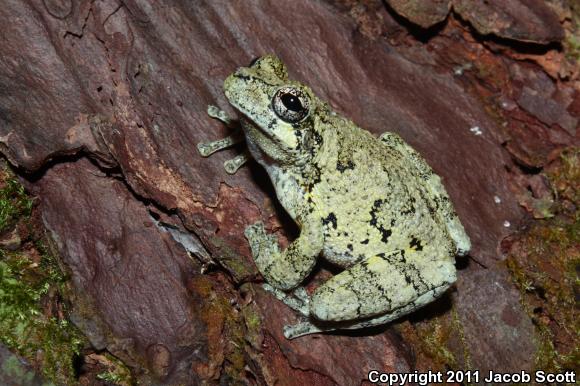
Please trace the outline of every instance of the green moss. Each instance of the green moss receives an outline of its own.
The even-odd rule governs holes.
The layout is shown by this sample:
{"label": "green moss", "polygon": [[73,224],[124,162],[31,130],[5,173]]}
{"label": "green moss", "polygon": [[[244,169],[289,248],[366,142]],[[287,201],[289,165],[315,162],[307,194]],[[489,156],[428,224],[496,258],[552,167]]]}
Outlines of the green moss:
{"label": "green moss", "polygon": [[[262,319],[260,314],[255,303],[251,302],[242,307],[242,315],[246,325],[245,340],[250,343],[253,348],[260,350],[261,348],[261,343],[263,338],[261,333],[262,331]],[[247,291],[254,292],[252,285],[246,284]]]}
{"label": "green moss", "polygon": [[18,219],[29,216],[32,210],[33,202],[26,194],[22,185],[12,176],[4,164],[0,172],[0,179],[3,183],[0,189],[0,233],[4,232],[8,229],[15,225]]}
{"label": "green moss", "polygon": [[221,237],[212,237],[210,241],[214,245],[220,250],[220,255],[216,257],[219,262],[232,276],[236,283],[240,283],[255,275],[256,272],[252,265],[247,263],[241,255],[228,246],[226,242]]}
{"label": "green moss", "polygon": [[[8,379],[13,382],[12,384],[23,385],[40,384],[40,381],[36,373],[26,368],[14,354],[5,359],[2,364],[0,368],[0,380],[4,379]],[[44,382],[43,381],[42,386],[54,386],[54,383]]]}
{"label": "green moss", "polygon": [[423,348],[427,354],[438,362],[445,364],[453,368],[457,368],[458,364],[455,356],[451,350],[447,346],[447,342],[449,338],[450,330],[439,320],[435,319],[430,321],[427,329],[423,330],[420,335],[423,343]]}
{"label": "green moss", "polygon": [[580,266],[580,252],[578,248],[580,241],[580,211],[577,205],[580,195],[580,149],[575,148],[563,152],[558,162],[545,173],[550,182],[556,197],[553,209],[555,214],[554,218],[538,221],[525,233],[521,235],[506,262],[513,279],[521,292],[523,306],[536,325],[538,349],[535,360],[535,368],[547,371],[559,371],[575,368],[580,356],[580,319],[577,314],[576,292],[580,283],[577,272]]}
{"label": "green moss", "polygon": [[121,382],[121,377],[120,375],[113,372],[111,372],[107,371],[107,372],[100,373],[97,375],[97,379],[98,379],[111,383],[117,384]]}
{"label": "green moss", "polygon": [[250,331],[258,331],[261,327],[261,320],[260,316],[255,309],[254,309],[250,307],[244,307],[243,312],[244,317],[246,324],[246,325]]}
{"label": "green moss", "polygon": [[[76,384],[73,362],[78,355],[82,342],[80,333],[65,319],[60,317],[67,312],[61,303],[56,301],[62,294],[66,286],[66,278],[59,269],[55,256],[51,253],[40,239],[28,243],[26,250],[14,251],[0,250],[0,339],[5,345],[33,363],[41,367],[45,378],[57,384]],[[0,190],[0,228],[4,231],[14,227],[17,222],[28,224],[33,201],[26,195],[23,188],[4,166],[1,171],[0,183],[4,186]]]}
{"label": "green moss", "polygon": [[225,383],[234,384],[242,384],[241,380],[244,378],[244,369],[246,365],[245,355],[244,326],[239,316],[234,313],[229,303],[224,303],[222,306],[226,315],[225,324],[225,331],[227,331],[228,338],[230,342],[225,352],[224,365],[224,374],[229,381]]}
{"label": "green moss", "polygon": [[577,346],[570,352],[566,354],[562,354],[553,344],[554,336],[551,330],[545,326],[539,325],[536,339],[538,343],[538,349],[535,358],[535,365],[536,369],[553,372],[563,372],[563,371],[576,368],[578,363],[580,363],[580,348]]}
{"label": "green moss", "polygon": [[129,386],[134,384],[130,371],[124,364],[123,362],[109,354],[104,355],[105,364],[107,368],[107,371],[104,371],[96,375],[96,378],[114,385],[121,386]]}
{"label": "green moss", "polygon": [[458,334],[459,341],[460,341],[463,353],[463,357],[464,365],[461,369],[468,370],[472,370],[473,368],[471,360],[471,356],[465,335],[464,327],[462,323],[456,308],[453,308],[451,312],[452,314],[452,327],[454,331]]}
{"label": "green moss", "polygon": [[577,62],[580,62],[580,4],[576,1],[570,1],[570,9],[572,17],[571,23],[572,25],[571,30],[566,32],[566,38],[564,41],[565,54],[568,58]]}
{"label": "green moss", "polygon": [[54,317],[47,317],[42,313],[41,302],[63,281],[55,283],[51,281],[57,273],[49,271],[41,271],[41,265],[52,266],[52,263],[47,263],[48,256],[43,256],[44,264],[37,266],[24,255],[12,254],[4,256],[5,260],[0,262],[0,339],[4,344],[32,362],[40,358],[44,376],[48,379],[59,384],[73,384],[75,372],[73,366],[74,358],[79,355],[79,350],[81,346],[81,337],[77,331],[67,320]]}
{"label": "green moss", "polygon": [[[206,276],[199,276],[192,284],[192,293],[200,298],[200,302],[203,306],[200,313],[207,327],[206,335],[207,339],[207,361],[198,364],[194,363],[193,367],[195,371],[206,376],[214,376],[216,370],[212,367],[221,361],[220,384],[243,384],[246,364],[245,351],[246,343],[244,339],[245,325],[241,314],[232,305],[231,300],[235,294],[224,293],[225,288],[221,288]],[[224,348],[224,341],[227,342]]]}

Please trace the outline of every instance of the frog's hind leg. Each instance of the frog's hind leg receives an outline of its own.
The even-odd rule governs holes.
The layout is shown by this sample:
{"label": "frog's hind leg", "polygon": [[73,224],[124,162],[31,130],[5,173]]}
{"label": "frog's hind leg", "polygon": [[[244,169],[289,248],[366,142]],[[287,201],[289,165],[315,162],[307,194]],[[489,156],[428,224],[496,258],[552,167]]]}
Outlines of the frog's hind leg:
{"label": "frog's hind leg", "polygon": [[449,284],[445,284],[420,296],[416,301],[412,302],[405,306],[391,312],[358,322],[345,322],[334,324],[329,324],[325,325],[315,324],[309,321],[300,322],[294,325],[288,325],[284,326],[284,336],[288,339],[292,339],[309,334],[326,332],[338,330],[358,329],[382,325],[397,319],[419,308],[418,304],[426,304],[438,297],[449,288]]}
{"label": "frog's hind leg", "polygon": [[397,150],[409,160],[414,167],[420,178],[425,181],[434,198],[434,204],[441,213],[446,224],[449,232],[456,245],[456,253],[461,256],[467,254],[471,247],[470,241],[454,209],[450,199],[438,175],[434,173],[432,169],[418,152],[410,146],[397,134],[390,132],[385,132],[378,138],[388,146]]}
{"label": "frog's hind leg", "polygon": [[[208,157],[216,152],[230,147],[236,144],[244,141],[244,136],[240,129],[236,127],[236,121],[231,118],[222,110],[215,106],[209,105],[207,111],[209,116],[219,120],[227,126],[231,128],[236,128],[234,134],[222,139],[214,141],[198,143],[197,148],[201,156]],[[232,159],[231,159],[224,162],[224,167],[227,173],[233,174],[244,164],[250,159],[249,153],[246,151]]]}
{"label": "frog's hind leg", "polygon": [[300,323],[297,327],[286,328],[286,335],[294,337],[314,332],[340,329],[361,328],[386,323],[418,308],[442,294],[455,280],[455,269],[452,256],[434,258],[430,257],[425,250],[419,251],[409,249],[379,254],[357,264],[330,279],[316,290],[310,300],[310,313],[313,322]]}

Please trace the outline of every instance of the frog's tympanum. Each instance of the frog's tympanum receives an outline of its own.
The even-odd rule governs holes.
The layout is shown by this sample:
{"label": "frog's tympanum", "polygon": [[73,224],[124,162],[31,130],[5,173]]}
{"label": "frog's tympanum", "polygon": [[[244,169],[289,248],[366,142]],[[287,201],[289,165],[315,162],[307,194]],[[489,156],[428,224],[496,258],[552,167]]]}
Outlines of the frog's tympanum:
{"label": "frog's tympanum", "polygon": [[[283,330],[287,338],[328,330],[362,328],[386,323],[421,307],[437,298],[456,280],[455,255],[464,255],[470,250],[470,241],[456,214],[439,176],[435,174],[423,158],[396,134],[387,132],[378,138],[332,110],[329,105],[318,98],[309,87],[288,78],[286,66],[276,56],[268,55],[255,60],[249,67],[240,68],[224,81],[225,96],[240,114],[243,134],[198,146],[201,154],[205,156],[245,139],[251,156],[266,169],[280,202],[300,228],[300,236],[281,252],[276,237],[266,233],[261,221],[244,230],[256,264],[266,281],[265,287],[302,315],[304,321]],[[310,295],[300,286],[313,269],[319,256],[345,269],[320,286]],[[233,174],[247,159],[248,155],[243,154],[225,163],[226,170]],[[209,107],[209,114],[231,126],[232,121],[216,107]]]}

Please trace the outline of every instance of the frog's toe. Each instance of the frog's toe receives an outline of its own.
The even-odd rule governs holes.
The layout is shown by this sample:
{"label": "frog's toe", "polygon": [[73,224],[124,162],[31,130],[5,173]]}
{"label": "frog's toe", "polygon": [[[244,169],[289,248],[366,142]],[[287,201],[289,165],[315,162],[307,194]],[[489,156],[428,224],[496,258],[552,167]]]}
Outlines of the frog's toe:
{"label": "frog's toe", "polygon": [[208,105],[207,112],[209,116],[215,119],[218,119],[229,127],[232,127],[233,125],[234,120],[228,116],[226,112],[218,108],[217,106],[213,105]]}
{"label": "frog's toe", "polygon": [[236,173],[238,169],[246,163],[250,158],[248,154],[244,153],[239,155],[232,159],[228,160],[224,162],[224,168],[228,174],[232,175]]}
{"label": "frog's toe", "polygon": [[267,283],[262,284],[263,289],[272,294],[278,299],[288,306],[302,315],[308,317],[310,312],[309,305],[309,300],[308,295],[304,289],[304,293],[299,296],[297,294],[304,287],[299,287],[291,293],[287,293],[279,289],[274,287]]}
{"label": "frog's toe", "polygon": [[310,296],[306,290],[305,287],[301,286],[299,286],[293,291],[293,295],[297,298],[302,301],[306,304],[309,304],[310,300]]}
{"label": "frog's toe", "polygon": [[294,325],[288,325],[284,326],[283,331],[284,336],[288,339],[293,339],[302,336],[310,334],[322,332],[320,328],[313,324],[307,321],[303,321],[298,323]]}
{"label": "frog's toe", "polygon": [[277,296],[277,294],[279,290],[267,283],[263,283],[262,286],[262,288],[266,291],[271,293]]}
{"label": "frog's toe", "polygon": [[211,117],[216,117],[220,112],[221,111],[217,106],[213,105],[208,105],[207,110],[208,115]]}
{"label": "frog's toe", "polygon": [[207,157],[212,154],[212,150],[214,150],[214,147],[211,142],[201,142],[196,145],[198,151],[202,157]]}
{"label": "frog's toe", "polygon": [[244,233],[245,237],[249,240],[251,240],[259,238],[263,238],[266,234],[264,224],[260,221],[246,227]]}

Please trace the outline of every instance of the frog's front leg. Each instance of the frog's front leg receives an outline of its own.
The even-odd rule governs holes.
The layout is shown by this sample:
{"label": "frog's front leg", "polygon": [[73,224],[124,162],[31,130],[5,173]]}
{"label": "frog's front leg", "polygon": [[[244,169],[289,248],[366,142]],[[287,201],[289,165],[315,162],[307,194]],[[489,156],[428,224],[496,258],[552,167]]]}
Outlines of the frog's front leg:
{"label": "frog's front leg", "polygon": [[240,131],[225,138],[218,140],[207,142],[202,142],[198,143],[197,148],[201,156],[208,157],[218,151],[225,149],[243,141],[243,136]]}
{"label": "frog's front leg", "polygon": [[312,270],[323,247],[323,240],[322,223],[319,218],[309,217],[302,224],[300,236],[295,240],[281,253],[276,237],[266,233],[263,224],[259,222],[246,228],[245,235],[249,242],[254,260],[259,270],[269,284],[279,289],[287,291],[299,285]]}
{"label": "frog's front leg", "polygon": [[[216,152],[227,148],[244,141],[244,137],[242,132],[238,127],[234,133],[234,134],[222,139],[214,141],[198,143],[197,147],[200,154],[204,157],[208,157]],[[231,174],[235,174],[238,169],[250,159],[249,153],[245,150],[244,153],[224,162],[224,167],[227,173]],[[229,117],[226,113],[215,106],[209,105],[207,111],[209,116],[219,120],[227,126],[231,128],[235,128],[235,120]]]}

